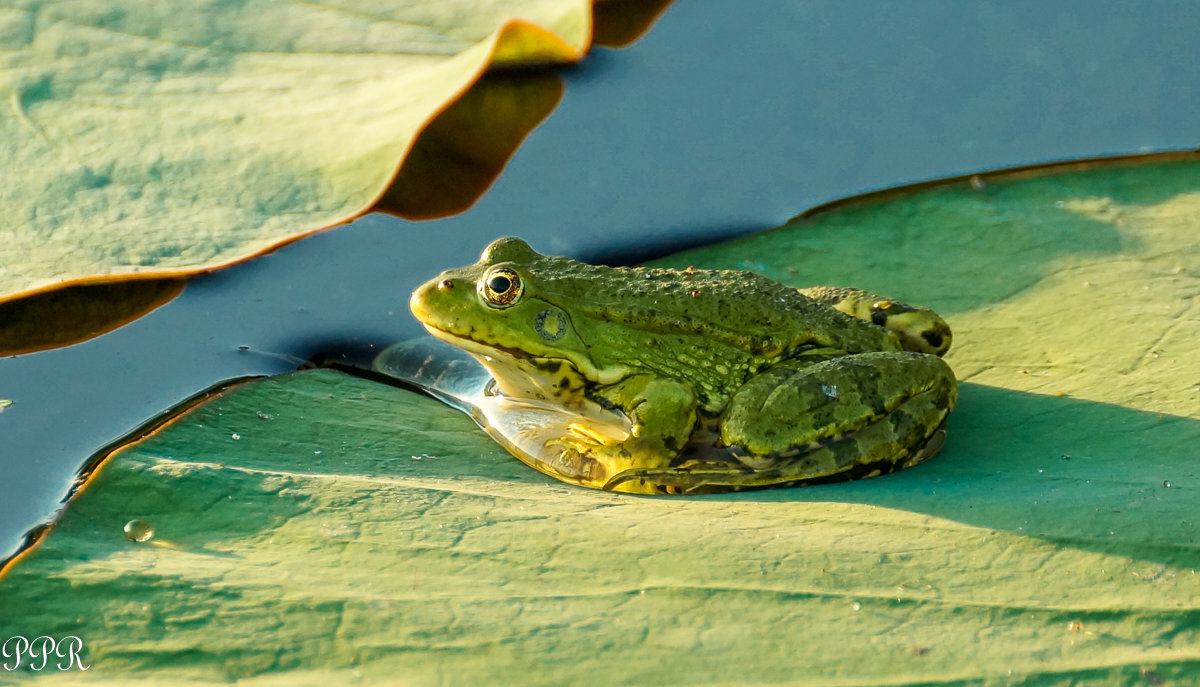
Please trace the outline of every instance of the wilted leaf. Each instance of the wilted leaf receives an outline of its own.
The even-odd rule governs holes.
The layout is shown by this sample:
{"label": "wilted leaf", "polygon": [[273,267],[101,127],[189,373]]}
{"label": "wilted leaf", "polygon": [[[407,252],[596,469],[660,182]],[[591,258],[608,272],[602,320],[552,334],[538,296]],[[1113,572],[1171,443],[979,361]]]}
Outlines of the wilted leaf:
{"label": "wilted leaf", "polygon": [[[99,0],[67,3],[21,2],[0,9],[0,87],[11,96],[0,114],[0,159],[4,160],[0,199],[5,235],[0,244],[0,299],[123,275],[183,275],[245,259],[310,232],[344,222],[367,210],[382,194],[419,132],[491,66],[574,61],[589,47],[591,10],[588,0],[512,0],[373,3],[370,8],[263,0],[217,3]],[[534,98],[529,112],[506,108],[496,113],[515,115],[505,127],[517,140],[548,111],[546,98]],[[488,184],[496,169],[472,172],[463,182]],[[494,146],[502,152],[512,148],[512,140]]]}
{"label": "wilted leaf", "polygon": [[[925,465],[891,476],[836,485],[690,498],[625,496],[558,485],[507,456],[458,412],[404,391],[324,369],[247,383],[197,408],[110,459],[37,548],[9,568],[0,585],[5,600],[0,635],[79,635],[93,669],[61,678],[118,683],[126,679],[325,683],[401,676],[409,684],[564,684],[585,678],[599,684],[1136,684],[1193,682],[1200,677],[1200,541],[1195,514],[1200,474],[1192,449],[1200,440],[1197,375],[1195,298],[1200,270],[1200,162],[1187,155],[1038,173],[994,176],[838,205],[779,230],[668,260],[677,265],[752,267],[796,283],[848,283],[943,308],[957,332],[951,363],[965,379],[944,454]],[[156,538],[140,545],[123,539],[122,526],[135,517],[153,524]]]}

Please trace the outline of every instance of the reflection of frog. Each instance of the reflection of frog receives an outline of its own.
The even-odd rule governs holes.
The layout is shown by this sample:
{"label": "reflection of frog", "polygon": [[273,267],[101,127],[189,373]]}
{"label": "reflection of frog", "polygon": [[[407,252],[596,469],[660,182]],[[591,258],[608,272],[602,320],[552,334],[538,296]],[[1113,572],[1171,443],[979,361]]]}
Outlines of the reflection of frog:
{"label": "reflection of frog", "polygon": [[[432,334],[473,354],[494,376],[493,395],[563,417],[559,432],[533,449],[513,450],[526,463],[561,480],[593,487],[644,493],[712,492],[866,477],[911,466],[935,455],[943,443],[945,421],[956,400],[956,377],[939,356],[950,346],[950,330],[937,315],[856,290],[816,288],[802,292],[750,272],[606,267],[540,255],[518,238],[493,241],[474,265],[445,271],[413,292],[410,309]],[[884,327],[900,329],[901,338]]]}

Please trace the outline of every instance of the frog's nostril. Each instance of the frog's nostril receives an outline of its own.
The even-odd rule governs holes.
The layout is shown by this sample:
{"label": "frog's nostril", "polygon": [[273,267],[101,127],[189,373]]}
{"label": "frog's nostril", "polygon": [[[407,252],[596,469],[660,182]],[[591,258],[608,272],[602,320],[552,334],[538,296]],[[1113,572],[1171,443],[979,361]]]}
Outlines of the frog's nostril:
{"label": "frog's nostril", "polygon": [[454,289],[454,282],[448,279],[444,279],[438,283],[437,288],[441,291],[448,291]]}

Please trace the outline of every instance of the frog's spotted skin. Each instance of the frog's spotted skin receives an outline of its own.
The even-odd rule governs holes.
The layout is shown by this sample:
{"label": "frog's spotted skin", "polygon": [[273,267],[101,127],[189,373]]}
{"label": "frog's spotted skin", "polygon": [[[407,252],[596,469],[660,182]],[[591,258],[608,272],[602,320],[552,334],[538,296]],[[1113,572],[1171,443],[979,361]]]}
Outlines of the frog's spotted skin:
{"label": "frog's spotted skin", "polygon": [[[954,374],[937,356],[903,350],[902,338],[867,318],[850,317],[827,304],[886,300],[858,290],[827,290],[810,296],[761,276],[745,272],[601,267],[536,253],[523,241],[509,238],[493,242],[474,265],[446,271],[415,291],[410,302],[414,314],[432,334],[474,355],[493,375],[495,400],[486,429],[521,460],[559,479],[587,486],[646,493],[720,491],[855,478],[895,471],[929,458],[940,449],[946,418],[957,396]],[[929,310],[907,309],[941,323],[939,346],[918,334],[927,349],[945,352],[950,332]]]}

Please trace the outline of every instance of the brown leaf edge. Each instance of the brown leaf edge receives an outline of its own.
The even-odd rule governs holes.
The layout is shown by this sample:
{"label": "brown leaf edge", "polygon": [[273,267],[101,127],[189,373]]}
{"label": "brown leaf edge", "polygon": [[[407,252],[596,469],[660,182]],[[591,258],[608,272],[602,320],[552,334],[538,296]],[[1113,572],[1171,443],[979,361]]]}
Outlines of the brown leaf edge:
{"label": "brown leaf edge", "polygon": [[[560,79],[551,74],[531,72],[527,69],[505,70],[499,57],[500,69],[492,69],[457,99],[448,104],[417,137],[395,177],[374,208],[410,220],[425,220],[449,216],[467,210],[490,188],[520,144],[553,110],[561,99],[564,87]],[[595,0],[593,4],[592,43],[609,47],[623,47],[632,43],[647,31],[673,0]]]}
{"label": "brown leaf edge", "polygon": [[618,48],[627,46],[642,36],[665,10],[672,0],[595,0],[593,7],[593,43],[604,47]]}
{"label": "brown leaf edge", "polygon": [[111,331],[156,309],[178,296],[184,285],[184,279],[143,279],[143,280],[72,286],[0,304],[0,355],[9,356],[66,346],[81,342]]}
{"label": "brown leaf edge", "polygon": [[491,186],[515,151],[532,130],[550,114],[560,101],[564,90],[563,82],[554,74],[509,70],[488,73],[438,114],[421,132],[404,158],[399,170],[373,209],[411,220],[427,220],[460,213],[472,206]]}

